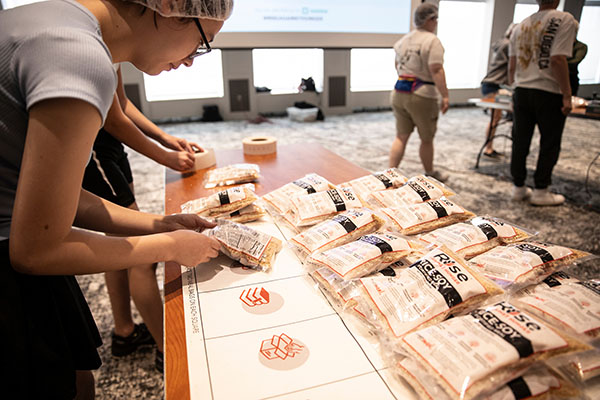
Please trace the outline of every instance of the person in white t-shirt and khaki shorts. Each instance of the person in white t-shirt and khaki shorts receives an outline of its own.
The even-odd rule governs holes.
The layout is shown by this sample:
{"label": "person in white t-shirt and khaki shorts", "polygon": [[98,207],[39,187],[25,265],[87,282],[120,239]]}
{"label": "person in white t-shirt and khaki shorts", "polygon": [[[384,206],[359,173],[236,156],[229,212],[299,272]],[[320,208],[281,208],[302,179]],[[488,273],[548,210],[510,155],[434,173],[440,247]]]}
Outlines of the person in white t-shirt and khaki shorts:
{"label": "person in white t-shirt and khaki shorts", "polygon": [[[396,138],[391,146],[389,166],[394,168],[398,166],[403,157],[408,140],[412,132],[416,126],[421,140],[419,155],[426,174],[442,181],[447,180],[448,175],[433,168],[434,151],[433,140],[436,131],[439,112],[445,113],[449,106],[448,92],[443,65],[444,48],[434,32],[437,28],[438,12],[437,6],[429,3],[423,3],[416,8],[414,15],[414,23],[417,28],[409,33],[397,42],[394,46],[396,53],[395,65],[399,78],[391,95],[391,103],[396,121]],[[439,101],[440,95],[442,99],[440,107]]]}
{"label": "person in white t-shirt and khaki shorts", "polygon": [[[513,97],[514,122],[511,164],[511,170],[514,186],[512,196],[512,200],[529,200],[530,204],[540,206],[561,205],[565,200],[564,196],[549,191],[553,169],[559,157],[562,135],[566,118],[571,110],[571,91],[567,60],[571,55],[578,24],[571,14],[556,10],[560,0],[537,0],[539,11],[531,15],[518,25],[511,36],[509,51],[509,83],[514,82],[515,89]],[[535,186],[533,191],[525,185],[527,173],[526,162],[536,124],[540,132],[540,147],[534,179]]]}

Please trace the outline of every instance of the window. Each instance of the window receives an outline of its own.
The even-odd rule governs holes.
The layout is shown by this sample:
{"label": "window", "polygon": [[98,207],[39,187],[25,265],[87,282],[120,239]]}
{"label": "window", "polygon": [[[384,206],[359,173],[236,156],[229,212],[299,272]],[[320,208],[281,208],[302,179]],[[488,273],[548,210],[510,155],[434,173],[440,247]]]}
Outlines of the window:
{"label": "window", "polygon": [[369,91],[388,91],[392,89],[397,79],[397,74],[394,66],[395,52],[392,48],[386,49],[351,49],[351,63],[350,90],[354,92]]}
{"label": "window", "polygon": [[313,77],[317,91],[321,92],[323,88],[323,82],[324,58],[322,49],[252,49],[254,85],[256,87],[266,87],[270,89],[272,94],[297,93],[302,78]]}
{"label": "window", "polygon": [[586,56],[578,67],[580,83],[600,83],[600,44],[598,41],[598,26],[600,26],[600,1],[586,1],[583,8],[580,23],[580,27],[577,38],[588,46],[588,51]]}
{"label": "window", "polygon": [[[514,23],[518,23],[522,22],[525,18],[534,13],[538,11],[539,6],[535,0],[517,0],[517,4],[515,6],[513,21]],[[564,10],[564,4],[565,0],[560,0],[559,4],[557,8],[559,10]]]}
{"label": "window", "polygon": [[439,7],[438,35],[445,49],[444,62],[447,84],[448,88],[476,88],[480,86],[480,81],[486,72],[490,32],[489,31],[490,22],[486,17],[486,9],[487,5],[485,1],[459,1],[441,0]]}
{"label": "window", "polygon": [[151,76],[144,73],[144,83],[147,101],[158,101],[188,99],[207,98],[223,97],[224,93],[222,61],[221,50],[213,50],[213,51],[195,59],[193,65],[189,68],[182,65],[178,69],[167,72],[165,71],[156,76]]}

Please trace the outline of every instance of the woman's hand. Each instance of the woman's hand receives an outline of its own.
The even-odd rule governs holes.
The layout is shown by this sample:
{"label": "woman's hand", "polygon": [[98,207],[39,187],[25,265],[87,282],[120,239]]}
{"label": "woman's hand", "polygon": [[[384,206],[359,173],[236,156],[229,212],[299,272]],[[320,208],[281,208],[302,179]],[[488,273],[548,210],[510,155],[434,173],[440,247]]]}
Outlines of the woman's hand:
{"label": "woman's hand", "polygon": [[157,228],[157,232],[167,232],[179,230],[189,230],[201,232],[207,229],[215,227],[215,223],[208,221],[195,214],[173,214],[164,217]]}
{"label": "woman's hand", "polygon": [[209,237],[203,234],[187,230],[179,230],[168,234],[175,240],[174,253],[172,260],[182,265],[189,267],[194,267],[209,260],[218,256],[220,245],[216,239]]}
{"label": "woman's hand", "polygon": [[185,151],[166,151],[166,155],[164,161],[160,163],[174,170],[179,171],[187,171],[193,168],[195,164],[195,159],[192,153]]}

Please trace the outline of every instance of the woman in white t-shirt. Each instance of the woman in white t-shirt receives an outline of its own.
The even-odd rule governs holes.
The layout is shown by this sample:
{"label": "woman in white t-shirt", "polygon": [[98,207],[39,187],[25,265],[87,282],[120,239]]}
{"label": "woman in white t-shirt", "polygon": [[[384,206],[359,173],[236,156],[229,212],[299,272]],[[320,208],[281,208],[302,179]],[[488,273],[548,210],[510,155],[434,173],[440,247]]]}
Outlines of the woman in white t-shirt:
{"label": "woman in white t-shirt", "polygon": [[437,28],[438,12],[437,6],[429,3],[423,3],[416,8],[414,15],[414,21],[417,28],[409,33],[397,42],[394,46],[396,53],[395,64],[399,77],[391,96],[391,102],[396,121],[396,137],[391,147],[389,167],[397,167],[402,159],[409,138],[416,125],[421,141],[419,153],[426,174],[444,182],[448,178],[447,174],[434,170],[433,164],[434,154],[433,140],[437,127],[438,116],[440,109],[438,102],[441,94],[441,112],[445,113],[449,106],[448,92],[443,65],[444,48],[434,32]]}
{"label": "woman in white t-shirt", "polygon": [[[81,189],[82,179],[95,137],[104,121],[114,95],[117,81],[113,63],[128,61],[142,71],[152,75],[184,65],[191,66],[194,58],[209,50],[209,44],[231,13],[232,0],[63,0],[40,2],[0,12],[0,311],[0,330],[3,339],[2,362],[5,367],[0,375],[2,391],[16,398],[94,399],[94,379],[90,370],[99,368],[101,362],[96,349],[101,343],[97,328],[74,275],[120,270],[124,267],[170,260],[192,267],[218,255],[219,242],[197,231],[213,225],[194,215],[150,215],[115,205]],[[104,232],[122,236],[107,236],[98,232]]]}

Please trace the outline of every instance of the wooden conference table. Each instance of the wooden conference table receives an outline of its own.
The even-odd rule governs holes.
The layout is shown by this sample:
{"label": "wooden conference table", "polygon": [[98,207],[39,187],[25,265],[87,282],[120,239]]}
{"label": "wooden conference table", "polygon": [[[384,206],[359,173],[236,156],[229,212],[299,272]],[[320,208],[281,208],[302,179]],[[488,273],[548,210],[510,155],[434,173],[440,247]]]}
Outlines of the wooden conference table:
{"label": "wooden conference table", "polygon": [[[368,174],[369,172],[316,144],[296,144],[298,145],[280,146],[276,154],[261,156],[244,155],[241,149],[216,151],[217,167],[241,162],[258,164],[261,169],[261,178],[256,184],[256,193],[261,196],[308,173],[316,173],[337,184]],[[179,263],[167,262],[165,266],[165,355],[166,359],[165,380],[165,388],[166,398],[170,400],[182,400],[190,398],[190,394],[182,288],[181,269]],[[180,212],[180,205],[190,200],[206,196],[218,190],[203,188],[202,181],[207,169],[188,174],[182,174],[167,170],[166,175],[165,200],[165,213],[168,214]]]}

